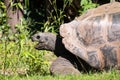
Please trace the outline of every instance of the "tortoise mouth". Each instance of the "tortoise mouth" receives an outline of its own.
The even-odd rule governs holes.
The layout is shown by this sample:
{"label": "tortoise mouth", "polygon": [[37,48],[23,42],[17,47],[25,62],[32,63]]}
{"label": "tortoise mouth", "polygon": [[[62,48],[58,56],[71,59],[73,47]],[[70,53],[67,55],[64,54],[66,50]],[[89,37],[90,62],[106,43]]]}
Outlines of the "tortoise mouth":
{"label": "tortoise mouth", "polygon": [[35,46],[34,47],[35,49],[42,50],[43,48],[43,46],[44,42],[36,42]]}
{"label": "tortoise mouth", "polygon": [[34,46],[37,46],[45,42],[43,41],[38,41],[33,38],[31,38],[31,40],[34,44]]}
{"label": "tortoise mouth", "polygon": [[39,42],[37,42],[34,46],[35,49],[38,49]]}
{"label": "tortoise mouth", "polygon": [[45,41],[39,41],[35,38],[34,37],[33,35],[31,38],[31,41],[35,44],[33,44],[35,49],[38,49],[39,50],[44,42]]}
{"label": "tortoise mouth", "polygon": [[38,49],[38,45],[42,42],[39,42],[37,41],[32,38],[31,40],[35,49]]}

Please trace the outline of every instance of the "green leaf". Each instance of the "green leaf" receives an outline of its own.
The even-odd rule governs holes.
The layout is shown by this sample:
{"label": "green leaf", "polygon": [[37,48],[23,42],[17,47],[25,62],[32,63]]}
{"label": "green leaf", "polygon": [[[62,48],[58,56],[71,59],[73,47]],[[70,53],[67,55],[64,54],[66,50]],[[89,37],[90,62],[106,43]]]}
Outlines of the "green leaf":
{"label": "green leaf", "polygon": [[18,3],[18,7],[22,10],[23,10],[23,7],[21,3]]}
{"label": "green leaf", "polygon": [[81,6],[88,4],[88,0],[81,0]]}
{"label": "green leaf", "polygon": [[25,8],[29,8],[29,0],[25,0]]}
{"label": "green leaf", "polygon": [[4,9],[6,8],[6,7],[3,2],[0,2],[0,7]]}

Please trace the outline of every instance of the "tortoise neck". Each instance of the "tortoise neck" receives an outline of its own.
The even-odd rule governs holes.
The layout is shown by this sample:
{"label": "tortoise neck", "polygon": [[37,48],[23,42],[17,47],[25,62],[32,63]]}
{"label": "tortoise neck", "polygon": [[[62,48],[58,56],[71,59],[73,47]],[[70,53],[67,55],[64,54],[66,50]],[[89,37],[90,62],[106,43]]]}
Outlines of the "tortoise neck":
{"label": "tortoise neck", "polygon": [[54,52],[56,56],[61,56],[65,54],[66,52],[66,50],[63,43],[62,44],[62,40],[61,36],[57,35],[56,37],[55,48]]}

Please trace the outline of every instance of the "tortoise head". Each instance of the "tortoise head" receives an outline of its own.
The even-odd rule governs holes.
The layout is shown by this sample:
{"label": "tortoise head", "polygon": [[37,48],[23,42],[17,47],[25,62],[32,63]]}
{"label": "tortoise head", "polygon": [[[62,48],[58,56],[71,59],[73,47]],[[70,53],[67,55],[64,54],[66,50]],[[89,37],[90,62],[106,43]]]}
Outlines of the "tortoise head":
{"label": "tortoise head", "polygon": [[37,46],[36,44],[35,47],[36,49],[41,50],[45,50],[54,51],[55,47],[56,37],[56,35],[52,33],[42,32],[44,33],[40,32],[35,34],[31,37],[31,40],[34,42],[38,42]]}

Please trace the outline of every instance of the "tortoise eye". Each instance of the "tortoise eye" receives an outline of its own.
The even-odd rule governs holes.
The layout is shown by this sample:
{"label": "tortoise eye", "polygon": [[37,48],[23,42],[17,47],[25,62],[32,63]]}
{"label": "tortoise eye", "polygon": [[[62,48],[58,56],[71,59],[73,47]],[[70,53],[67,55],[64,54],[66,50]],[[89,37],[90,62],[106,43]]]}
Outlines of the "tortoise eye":
{"label": "tortoise eye", "polygon": [[40,39],[40,36],[36,36],[37,39]]}

